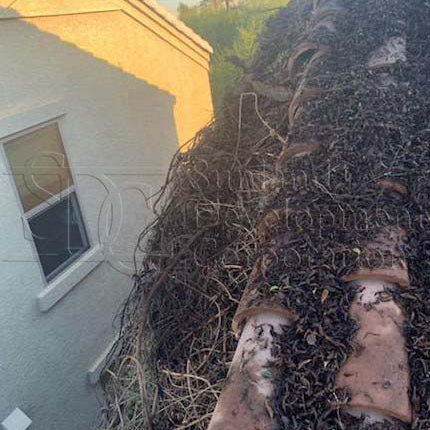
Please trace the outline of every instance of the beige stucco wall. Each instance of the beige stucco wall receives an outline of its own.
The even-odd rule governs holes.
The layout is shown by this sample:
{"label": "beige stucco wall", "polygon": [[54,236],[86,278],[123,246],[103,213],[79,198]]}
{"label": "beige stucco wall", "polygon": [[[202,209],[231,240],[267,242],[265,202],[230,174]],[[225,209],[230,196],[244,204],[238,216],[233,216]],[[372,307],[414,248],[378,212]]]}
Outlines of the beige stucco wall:
{"label": "beige stucco wall", "polygon": [[[73,0],[65,7],[63,3],[50,0],[18,0],[14,5],[14,11],[42,31],[51,33],[100,59],[168,92],[175,97],[174,112],[179,144],[184,144],[212,119],[213,113],[212,101],[208,74],[211,48],[196,35],[189,36],[181,31],[181,23],[177,22],[178,28],[167,21],[158,13],[138,0],[126,2],[90,0],[83,2],[79,0]],[[7,4],[7,0],[0,0],[0,7]]]}
{"label": "beige stucco wall", "polygon": [[[155,10],[139,0],[124,1],[73,0],[69,2],[48,0],[18,0],[13,6],[15,12],[42,31],[53,34],[100,59],[168,92],[175,97],[174,113],[179,145],[182,145],[194,136],[196,132],[208,123],[213,115],[213,110],[208,72],[211,50],[210,46],[187,28],[183,29],[182,24],[173,17],[169,17],[175,25],[165,19],[160,11],[151,1],[150,6],[155,6]],[[0,8],[3,2],[6,6],[8,1],[0,0]]]}

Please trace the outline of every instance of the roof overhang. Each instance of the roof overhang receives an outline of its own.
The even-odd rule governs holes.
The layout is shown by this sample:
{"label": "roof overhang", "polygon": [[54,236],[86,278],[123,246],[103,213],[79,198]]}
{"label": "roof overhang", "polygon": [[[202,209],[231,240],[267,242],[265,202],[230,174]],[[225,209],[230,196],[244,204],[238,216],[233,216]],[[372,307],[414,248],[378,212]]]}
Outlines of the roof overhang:
{"label": "roof overhang", "polygon": [[197,47],[210,54],[213,50],[209,43],[203,39],[176,17],[161,6],[154,0],[70,0],[66,1],[46,0],[17,0],[11,3],[11,0],[0,0],[0,19],[31,18],[103,12],[116,11],[122,11],[126,14],[139,22],[144,23],[144,19],[149,18],[172,33],[177,32],[181,34],[183,40],[194,49]]}

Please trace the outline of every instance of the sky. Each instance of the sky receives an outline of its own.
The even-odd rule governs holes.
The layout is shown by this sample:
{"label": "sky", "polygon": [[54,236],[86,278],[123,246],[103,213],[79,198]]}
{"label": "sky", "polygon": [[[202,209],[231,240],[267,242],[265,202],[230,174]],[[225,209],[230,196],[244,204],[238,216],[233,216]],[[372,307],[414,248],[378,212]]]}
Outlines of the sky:
{"label": "sky", "polygon": [[198,4],[201,0],[156,0],[157,2],[168,10],[176,15],[177,15],[177,8],[180,2],[190,6]]}

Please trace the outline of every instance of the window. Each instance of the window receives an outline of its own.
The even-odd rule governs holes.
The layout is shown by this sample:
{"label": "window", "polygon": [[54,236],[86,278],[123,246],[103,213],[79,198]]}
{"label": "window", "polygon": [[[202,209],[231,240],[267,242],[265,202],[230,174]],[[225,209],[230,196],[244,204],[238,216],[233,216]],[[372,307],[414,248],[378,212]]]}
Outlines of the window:
{"label": "window", "polygon": [[32,131],[5,143],[5,151],[15,183],[35,245],[42,269],[47,281],[51,280],[61,272],[89,248],[89,241],[84,225],[76,193],[75,186],[64,149],[58,125],[54,123]]}

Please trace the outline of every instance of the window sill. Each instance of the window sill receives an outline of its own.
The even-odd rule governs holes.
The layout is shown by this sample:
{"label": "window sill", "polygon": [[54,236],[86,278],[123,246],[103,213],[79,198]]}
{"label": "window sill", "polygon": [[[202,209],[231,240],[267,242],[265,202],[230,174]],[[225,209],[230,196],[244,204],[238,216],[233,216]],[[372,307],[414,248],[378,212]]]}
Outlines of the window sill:
{"label": "window sill", "polygon": [[111,342],[109,344],[90,368],[87,373],[88,382],[92,385],[96,385],[99,383],[101,375],[106,366],[109,365],[109,359],[113,357],[111,357],[111,353],[116,343],[118,342],[119,336],[116,336],[114,340]]}
{"label": "window sill", "polygon": [[65,271],[51,282],[48,285],[37,297],[37,301],[40,312],[46,312],[50,309],[73,289],[76,285],[99,265],[100,265],[104,258],[102,249],[99,245],[94,248],[89,250],[83,255]]}

